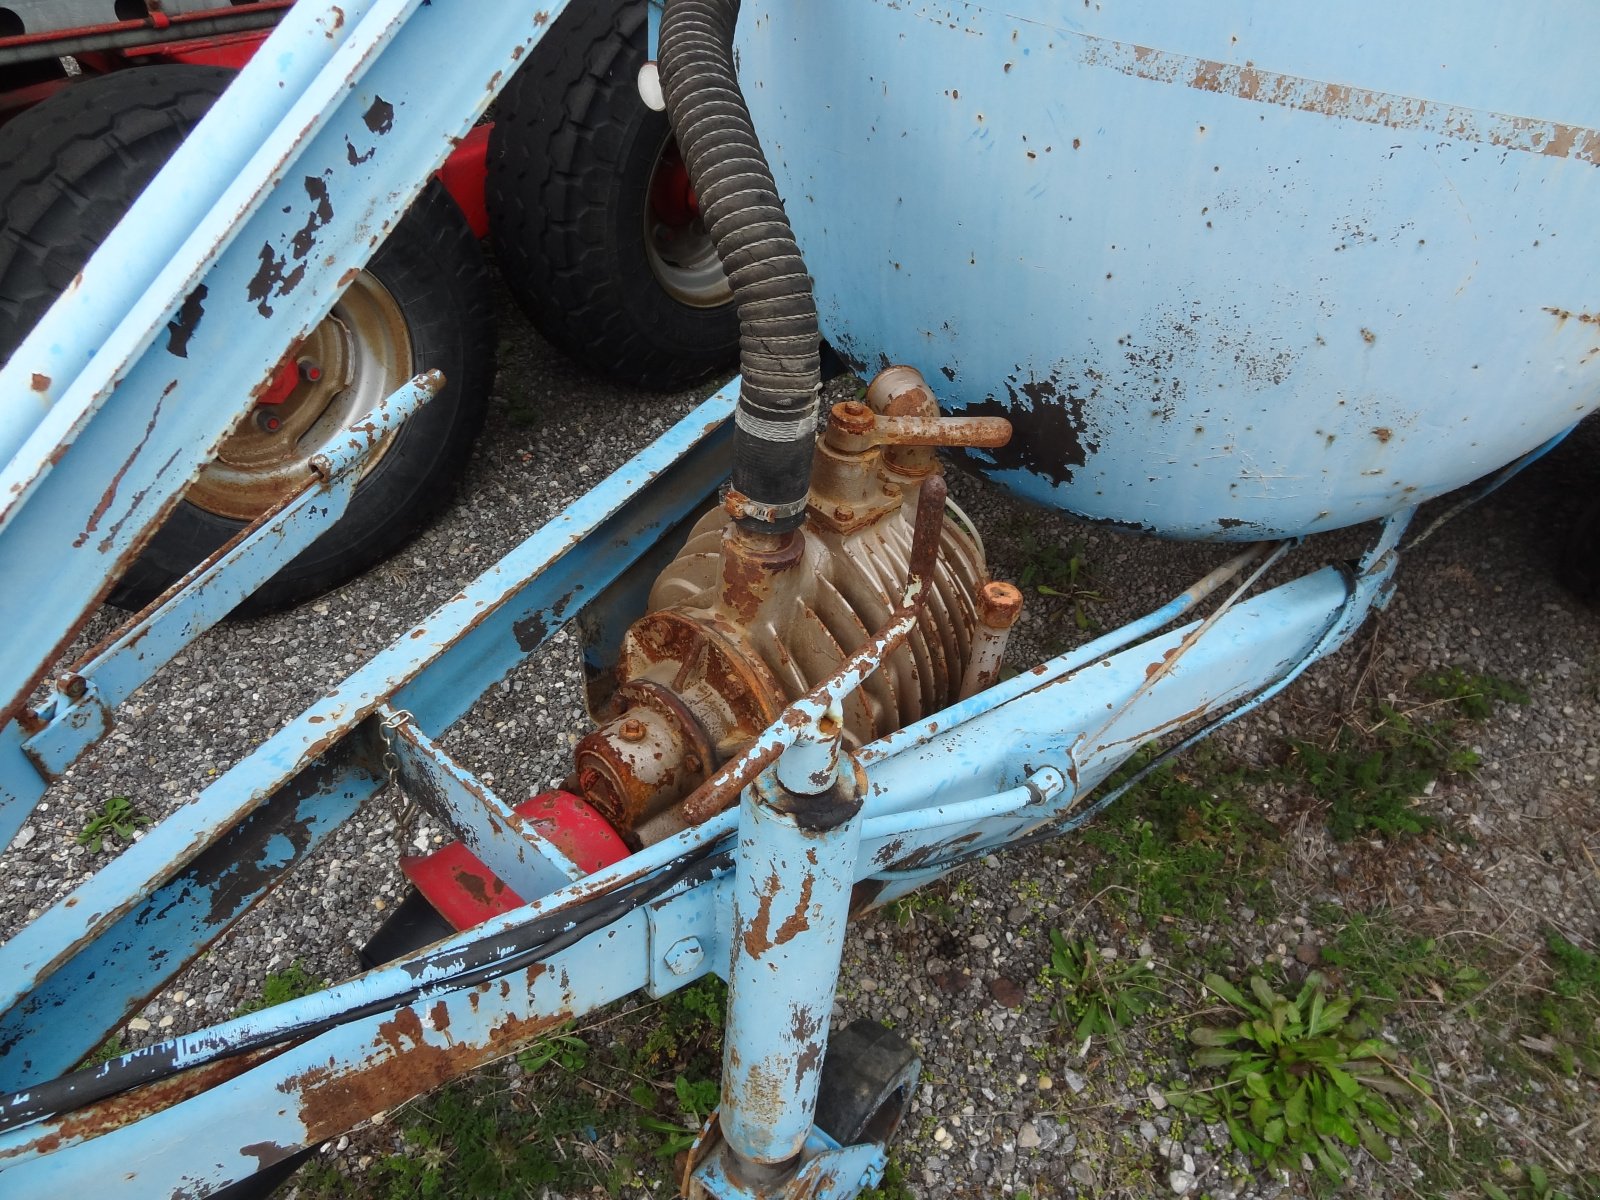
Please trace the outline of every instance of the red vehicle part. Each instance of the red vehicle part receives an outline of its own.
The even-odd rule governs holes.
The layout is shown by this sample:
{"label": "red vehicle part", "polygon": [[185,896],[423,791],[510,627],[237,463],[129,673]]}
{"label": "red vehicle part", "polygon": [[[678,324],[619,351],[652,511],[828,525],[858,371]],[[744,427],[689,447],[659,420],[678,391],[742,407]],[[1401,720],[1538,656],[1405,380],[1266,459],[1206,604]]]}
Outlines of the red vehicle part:
{"label": "red vehicle part", "polygon": [[[44,59],[73,54],[82,70],[94,74],[158,63],[191,64],[241,69],[271,33],[271,24],[261,28],[261,21],[275,22],[293,0],[262,0],[188,13],[165,14],[157,10],[142,19],[0,36],[0,62],[27,50]],[[490,125],[477,126],[460,141],[437,175],[466,217],[476,237],[485,238],[490,230],[484,192]],[[46,99],[72,81],[66,75],[6,87],[0,75],[0,122]],[[206,31],[195,37],[181,36],[187,27]],[[149,40],[162,30],[174,35],[167,40]],[[226,28],[249,19],[255,28]]]}
{"label": "red vehicle part", "polygon": [[[427,855],[402,857],[400,864],[402,872],[441,915],[458,930],[469,928],[521,905],[525,901],[488,868],[459,840]],[[609,823],[581,798],[564,790],[541,794],[513,807],[528,822],[529,831],[553,845],[586,872],[593,873],[626,857],[630,851]]]}

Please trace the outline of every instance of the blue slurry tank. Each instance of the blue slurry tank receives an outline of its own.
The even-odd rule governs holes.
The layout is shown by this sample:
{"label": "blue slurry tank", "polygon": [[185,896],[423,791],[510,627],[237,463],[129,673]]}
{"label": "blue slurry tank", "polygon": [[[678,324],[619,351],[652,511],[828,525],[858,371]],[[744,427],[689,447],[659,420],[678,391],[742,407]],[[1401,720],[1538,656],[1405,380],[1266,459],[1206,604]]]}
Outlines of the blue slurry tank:
{"label": "blue slurry tank", "polygon": [[1018,428],[1010,447],[974,454],[985,471],[1030,499],[1169,536],[1233,540],[1321,531],[1384,515],[1480,477],[1560,433],[1600,401],[1600,8],[1583,0],[1517,5],[1480,2],[1444,4],[1013,0],[1005,6],[885,0],[747,1],[738,44],[743,84],[816,285],[824,334],[861,370],[901,361],[921,368],[951,411],[1004,413]]}

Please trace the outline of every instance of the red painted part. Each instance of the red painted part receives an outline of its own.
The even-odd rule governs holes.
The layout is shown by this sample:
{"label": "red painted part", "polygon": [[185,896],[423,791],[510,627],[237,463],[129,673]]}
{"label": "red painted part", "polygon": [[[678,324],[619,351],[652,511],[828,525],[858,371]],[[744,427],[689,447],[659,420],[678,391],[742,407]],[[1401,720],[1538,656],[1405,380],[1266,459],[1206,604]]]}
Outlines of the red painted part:
{"label": "red painted part", "polygon": [[240,33],[138,46],[123,52],[124,56],[142,61],[152,59],[166,63],[206,65],[240,69],[247,63],[269,34],[271,30],[254,30]]}
{"label": "red painted part", "polygon": [[[87,72],[96,74],[157,62],[210,65],[241,69],[271,33],[269,28],[141,45],[122,50],[84,52],[77,57]],[[485,196],[487,150],[491,125],[476,126],[460,140],[437,174],[467,219],[476,237],[487,237],[489,225]],[[155,18],[76,28],[72,30],[0,38],[0,47],[37,43],[60,37],[106,33],[151,27],[181,29],[181,23],[217,14],[287,8],[293,0],[262,0],[258,3]],[[44,99],[70,82],[63,78],[0,94],[0,122]],[[281,403],[287,392],[275,397],[277,384],[259,403]],[[687,171],[682,174],[687,188]]]}
{"label": "red painted part", "polygon": [[481,239],[489,234],[489,222],[486,204],[486,162],[491,124],[477,125],[459,142],[438,172],[438,178],[465,215],[475,236]]}
{"label": "red painted part", "polygon": [[[472,927],[524,903],[523,898],[506,885],[458,840],[428,855],[403,857],[399,862],[403,873],[446,920],[458,930]],[[526,819],[528,832],[545,839],[588,874],[625,858],[630,851],[610,825],[580,797],[563,790],[538,795],[514,807],[516,812]]]}
{"label": "red painted part", "polygon": [[0,49],[42,44],[77,37],[95,36],[148,29],[180,28],[185,24],[203,20],[236,17],[242,12],[274,11],[288,8],[294,0],[259,0],[255,3],[218,6],[210,9],[171,15],[156,11],[145,18],[21,34],[0,39]]}
{"label": "red painted part", "polygon": [[688,225],[698,216],[700,211],[698,199],[691,185],[688,172],[674,142],[664,152],[651,180],[650,201],[655,215],[668,226],[676,228]]}
{"label": "red painted part", "polygon": [[280,362],[275,370],[271,383],[256,399],[257,406],[273,406],[282,404],[288,399],[301,379],[296,345]]}
{"label": "red painted part", "polygon": [[0,123],[47,99],[57,91],[68,85],[70,81],[65,78],[44,81],[16,89],[0,94]]}

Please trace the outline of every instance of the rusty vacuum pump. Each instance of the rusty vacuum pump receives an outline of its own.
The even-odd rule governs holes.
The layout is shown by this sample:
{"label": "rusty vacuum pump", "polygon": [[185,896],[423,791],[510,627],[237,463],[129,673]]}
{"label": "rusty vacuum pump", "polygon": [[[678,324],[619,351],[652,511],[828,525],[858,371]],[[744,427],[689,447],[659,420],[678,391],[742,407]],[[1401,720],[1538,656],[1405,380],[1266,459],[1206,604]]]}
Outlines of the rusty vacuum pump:
{"label": "rusty vacuum pump", "polygon": [[[1003,446],[1011,432],[1004,418],[941,418],[931,391],[914,368],[886,368],[872,383],[863,402],[836,404],[815,453],[805,521],[799,529],[777,534],[742,529],[726,506],[705,514],[651,591],[647,611],[623,637],[612,716],[576,747],[576,789],[631,841],[647,845],[685,826],[676,805],[723,762],[747,746],[787,705],[834,671],[888,619],[907,574],[916,506],[924,480],[941,473],[934,446]],[[858,747],[995,682],[1007,632],[1020,614],[1022,596],[1011,584],[989,581],[980,540],[953,521],[944,521],[930,596],[918,630],[844,705],[845,742]]]}

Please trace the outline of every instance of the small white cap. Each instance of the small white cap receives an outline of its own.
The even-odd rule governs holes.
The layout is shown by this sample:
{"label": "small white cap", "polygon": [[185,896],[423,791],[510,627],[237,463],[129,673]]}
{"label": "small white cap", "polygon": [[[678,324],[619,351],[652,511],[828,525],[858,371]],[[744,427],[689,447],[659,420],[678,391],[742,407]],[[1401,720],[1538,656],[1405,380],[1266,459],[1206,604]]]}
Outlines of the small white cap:
{"label": "small white cap", "polygon": [[637,84],[640,96],[647,107],[658,112],[665,110],[665,101],[660,82],[658,69],[656,61],[647,61],[638,71]]}

